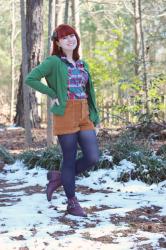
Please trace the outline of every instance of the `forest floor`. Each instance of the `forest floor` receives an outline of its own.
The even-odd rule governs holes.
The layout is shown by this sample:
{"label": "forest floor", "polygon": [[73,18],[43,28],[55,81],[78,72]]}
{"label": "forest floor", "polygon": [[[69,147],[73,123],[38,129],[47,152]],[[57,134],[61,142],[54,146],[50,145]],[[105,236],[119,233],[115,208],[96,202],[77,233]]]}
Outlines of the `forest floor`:
{"label": "forest floor", "polygon": [[[120,183],[115,180],[118,173],[118,168],[116,170],[109,169],[106,170],[102,169],[91,173],[89,177],[79,177],[77,181],[77,192],[78,198],[81,204],[87,211],[89,217],[83,218],[74,217],[65,213],[66,207],[65,195],[61,188],[55,195],[52,202],[48,203],[45,198],[46,170],[38,168],[28,170],[21,162],[17,161],[14,165],[6,165],[0,172],[0,245],[3,250],[32,250],[36,249],[41,250],[72,249],[93,250],[127,250],[131,249],[138,250],[149,250],[166,249],[166,181],[156,184],[150,186],[140,181],[130,181],[126,183]],[[4,146],[12,153],[17,154],[27,149],[25,142],[25,135],[24,130],[20,128],[14,129],[6,127],[0,130],[0,144]],[[33,132],[33,143],[32,148],[37,149],[46,147],[46,129],[35,129]],[[101,148],[106,143],[112,143],[108,133],[104,129],[99,139]],[[152,143],[152,147],[155,151],[163,144],[165,144],[165,140],[157,140]],[[130,167],[131,163],[124,160],[119,167]],[[114,135],[114,139],[118,135]]]}
{"label": "forest floor", "polygon": [[[4,146],[10,152],[14,154],[18,154],[23,151],[27,150],[27,146],[25,140],[25,131],[23,128],[19,127],[13,127],[3,126],[5,127],[0,127],[0,145]],[[38,129],[32,129],[32,137],[33,141],[31,147],[31,149],[41,149],[46,147],[47,145],[46,135],[47,133],[46,129],[42,128]],[[107,144],[113,142],[111,141],[115,141],[121,131],[122,130],[116,131],[118,130],[111,131],[107,129],[101,129],[101,132],[99,132],[98,137],[99,145],[102,149]],[[158,148],[163,145],[166,144],[166,135],[165,138],[161,138],[156,140],[151,140],[153,141],[149,144],[152,150],[157,151]],[[140,144],[142,140],[142,144],[143,143],[148,139],[144,138],[139,141]]]}

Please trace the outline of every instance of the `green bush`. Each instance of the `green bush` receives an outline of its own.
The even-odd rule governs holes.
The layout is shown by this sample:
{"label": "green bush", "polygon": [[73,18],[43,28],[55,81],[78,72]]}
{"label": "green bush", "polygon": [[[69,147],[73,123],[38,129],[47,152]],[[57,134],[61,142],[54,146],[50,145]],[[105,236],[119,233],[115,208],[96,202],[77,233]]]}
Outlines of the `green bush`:
{"label": "green bush", "polygon": [[132,155],[128,160],[135,164],[135,168],[131,170],[125,171],[121,173],[119,179],[118,177],[118,181],[128,182],[130,179],[135,180],[135,179],[140,180],[148,184],[157,183],[166,180],[166,161],[159,157],[153,156],[151,156],[149,157],[141,153],[142,154]]}
{"label": "green bush", "polygon": [[[115,143],[113,143],[100,153],[100,159],[98,163],[93,167],[93,171],[103,168],[116,168],[120,161],[125,159],[133,163],[136,166],[131,169],[127,168],[122,170],[122,171],[118,169],[117,171],[121,171],[117,181],[121,181],[126,182],[130,180],[130,179],[135,180],[135,179],[140,180],[148,184],[157,183],[166,180],[166,158],[162,151],[162,155],[156,155],[149,149],[147,144],[145,145],[139,145],[136,141],[136,134],[132,133],[123,133],[117,140]],[[39,151],[27,151],[21,154],[18,158],[30,169],[36,166],[39,166],[49,170],[56,169],[56,170],[60,169],[62,158],[61,152],[57,146],[53,146]],[[82,157],[82,153],[79,147],[77,158]],[[90,173],[87,171],[81,175],[89,177]]]}
{"label": "green bush", "polygon": [[160,155],[166,159],[166,144],[163,145],[158,149],[156,154],[159,155]]}
{"label": "green bush", "polygon": [[128,132],[121,135],[116,142],[112,145],[110,150],[112,154],[113,158],[113,163],[118,165],[121,160],[125,159],[135,164],[135,168],[131,170],[129,170],[123,171],[118,179],[118,181],[122,181],[126,182],[130,180],[130,179],[134,180],[137,179],[142,181],[148,184],[157,183],[166,180],[166,158],[162,153],[162,156],[155,155],[153,151],[149,149],[147,144],[143,145],[139,145],[139,144],[135,142],[136,138],[134,133],[128,133]]}
{"label": "green bush", "polygon": [[57,171],[60,167],[60,165],[62,157],[59,151],[58,147],[54,146],[50,147],[49,147],[43,150],[38,151],[34,151],[30,150],[31,151],[26,151],[19,155],[19,159],[30,169],[36,167],[34,166],[39,166],[46,169],[51,170],[56,169]]}
{"label": "green bush", "polygon": [[[126,159],[130,159],[131,157],[132,156],[141,157],[141,154],[147,155],[148,157],[152,155],[152,151],[150,149],[149,150],[147,145],[138,145],[136,142],[136,133],[133,133],[128,132],[124,133],[118,138],[116,142],[111,145],[109,151],[110,149],[111,154],[113,157],[113,162],[116,164],[118,164],[121,160]],[[140,154],[137,154],[138,153]]]}
{"label": "green bush", "polygon": [[0,146],[0,159],[4,161],[4,163],[9,164],[13,164],[15,161],[14,157],[1,145]]}

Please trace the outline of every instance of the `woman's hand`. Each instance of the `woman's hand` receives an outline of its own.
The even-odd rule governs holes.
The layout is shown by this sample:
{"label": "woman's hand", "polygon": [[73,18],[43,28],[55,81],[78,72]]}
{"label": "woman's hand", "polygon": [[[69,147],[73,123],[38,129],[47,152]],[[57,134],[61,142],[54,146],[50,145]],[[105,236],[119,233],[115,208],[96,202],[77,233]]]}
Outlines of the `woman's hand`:
{"label": "woman's hand", "polygon": [[101,127],[100,123],[98,124],[97,124],[95,128],[96,134],[97,135],[98,134]]}
{"label": "woman's hand", "polygon": [[52,98],[52,105],[60,105],[58,98],[54,98],[53,100]]}

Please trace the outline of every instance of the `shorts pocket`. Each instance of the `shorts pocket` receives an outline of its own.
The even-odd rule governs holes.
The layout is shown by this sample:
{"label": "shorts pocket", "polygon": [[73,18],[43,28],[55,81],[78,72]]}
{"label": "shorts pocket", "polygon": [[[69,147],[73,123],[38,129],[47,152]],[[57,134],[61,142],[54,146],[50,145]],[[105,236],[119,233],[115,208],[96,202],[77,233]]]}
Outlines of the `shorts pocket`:
{"label": "shorts pocket", "polygon": [[57,115],[54,116],[54,124],[55,122],[54,126],[58,129],[70,129],[70,127],[73,127],[74,123],[74,112],[72,106],[73,105],[67,105],[65,111],[65,112],[63,116]]}

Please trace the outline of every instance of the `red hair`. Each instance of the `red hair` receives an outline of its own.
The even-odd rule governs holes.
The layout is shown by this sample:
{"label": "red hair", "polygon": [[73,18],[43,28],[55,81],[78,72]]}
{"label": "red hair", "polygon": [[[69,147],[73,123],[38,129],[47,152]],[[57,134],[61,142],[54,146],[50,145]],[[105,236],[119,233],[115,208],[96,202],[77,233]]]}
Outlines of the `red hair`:
{"label": "red hair", "polygon": [[66,24],[62,24],[55,28],[55,29],[53,33],[52,41],[53,41],[52,55],[63,56],[65,56],[61,48],[59,48],[56,42],[60,39],[66,36],[73,34],[76,36],[77,42],[77,47],[74,49],[73,54],[73,58],[75,61],[79,59],[80,56],[79,55],[78,51],[80,43],[80,39],[77,33],[74,28]]}

